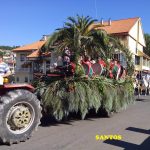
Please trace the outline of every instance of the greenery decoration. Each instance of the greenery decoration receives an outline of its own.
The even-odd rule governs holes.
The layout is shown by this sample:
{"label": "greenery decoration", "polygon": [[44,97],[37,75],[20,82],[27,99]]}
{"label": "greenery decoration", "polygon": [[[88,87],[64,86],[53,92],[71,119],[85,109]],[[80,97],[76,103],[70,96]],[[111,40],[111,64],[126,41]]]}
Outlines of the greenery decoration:
{"label": "greenery decoration", "polygon": [[43,82],[43,87],[37,88],[37,95],[41,96],[42,103],[45,113],[49,114],[50,116],[54,116],[57,120],[61,120],[69,115],[70,112],[79,113],[82,119],[86,118],[85,117],[91,109],[95,110],[96,113],[101,109],[105,110],[109,115],[112,112],[118,112],[123,109],[127,109],[126,108],[129,104],[134,102],[133,93],[133,87],[132,82],[128,79],[127,78],[124,82],[108,79],[104,77],[95,77],[93,78],[81,77],[79,78],[67,78],[64,80],[60,80],[52,82],[49,84],[47,84]]}

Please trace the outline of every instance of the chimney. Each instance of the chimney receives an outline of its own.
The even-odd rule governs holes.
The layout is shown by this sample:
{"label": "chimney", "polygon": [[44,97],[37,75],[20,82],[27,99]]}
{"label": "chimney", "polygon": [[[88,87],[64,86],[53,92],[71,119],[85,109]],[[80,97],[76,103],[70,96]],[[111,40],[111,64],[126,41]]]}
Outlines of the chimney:
{"label": "chimney", "polygon": [[108,26],[111,26],[112,20],[111,22],[111,18],[109,18],[108,22]]}
{"label": "chimney", "polygon": [[47,35],[43,35],[43,40],[46,41],[47,39]]}

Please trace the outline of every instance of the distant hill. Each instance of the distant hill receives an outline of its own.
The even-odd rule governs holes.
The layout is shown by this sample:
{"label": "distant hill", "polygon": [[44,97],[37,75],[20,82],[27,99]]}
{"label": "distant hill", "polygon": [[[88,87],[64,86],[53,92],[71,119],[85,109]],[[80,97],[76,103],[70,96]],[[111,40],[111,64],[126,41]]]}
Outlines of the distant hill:
{"label": "distant hill", "polygon": [[11,50],[16,48],[20,46],[0,46],[0,49],[3,50]]}

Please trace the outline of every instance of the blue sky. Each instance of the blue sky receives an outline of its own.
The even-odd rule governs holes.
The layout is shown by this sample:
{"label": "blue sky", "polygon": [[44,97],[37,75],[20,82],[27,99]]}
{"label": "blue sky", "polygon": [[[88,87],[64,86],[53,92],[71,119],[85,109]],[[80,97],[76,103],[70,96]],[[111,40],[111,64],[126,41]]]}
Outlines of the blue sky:
{"label": "blue sky", "polygon": [[0,0],[0,45],[11,45],[9,46],[18,45],[23,45],[31,43],[38,40],[45,34],[49,34],[55,31],[56,28],[62,27],[68,16],[74,16],[77,14],[86,16],[88,15],[96,19],[101,20],[101,18],[107,21],[110,17],[112,20],[116,20],[124,18],[141,17],[142,19],[143,28],[145,33],[150,33],[150,0],[123,0],[125,1],[117,0],[60,0]]}

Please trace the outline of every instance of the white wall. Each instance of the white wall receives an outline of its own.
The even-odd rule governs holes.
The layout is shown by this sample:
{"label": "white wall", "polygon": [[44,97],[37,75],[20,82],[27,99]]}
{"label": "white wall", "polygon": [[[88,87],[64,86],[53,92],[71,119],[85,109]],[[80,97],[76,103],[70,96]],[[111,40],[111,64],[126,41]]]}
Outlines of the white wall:
{"label": "white wall", "polygon": [[139,42],[144,46],[146,46],[144,35],[141,22],[139,22]]}
{"label": "white wall", "polygon": [[27,60],[27,58],[25,61],[21,61],[20,58],[21,54],[23,54],[28,55],[32,53],[33,52],[17,52],[16,55],[16,68],[22,67],[20,66],[25,63]]}
{"label": "white wall", "polygon": [[[30,83],[30,79],[31,81],[33,77],[32,78],[33,75],[29,73],[25,72],[19,72],[15,73],[15,82],[18,83]],[[25,78],[28,78],[28,82],[25,82]],[[17,78],[19,78],[19,81],[17,81]]]}
{"label": "white wall", "polygon": [[[30,69],[23,70],[17,71],[17,69],[23,68],[20,66],[29,60],[25,59],[25,61],[21,61],[20,59],[20,55],[23,54],[28,55],[32,53],[32,51],[29,52],[17,52],[16,55],[16,65],[15,78],[15,82],[20,83],[25,83],[25,77],[29,78],[28,79],[28,81],[29,83],[31,79],[32,81],[33,75],[31,71],[30,73]],[[17,82],[17,76],[19,78],[19,82]]]}
{"label": "white wall", "polygon": [[128,39],[128,47],[131,52],[131,53],[136,54],[136,41],[132,38],[129,36]]}
{"label": "white wall", "polygon": [[133,26],[129,32],[129,35],[133,37],[136,41],[137,39],[138,35],[137,37],[138,31],[137,33],[138,29],[138,20],[134,26]]}
{"label": "white wall", "polygon": [[140,44],[138,44],[137,47],[138,50],[143,52],[143,46]]}
{"label": "white wall", "polygon": [[145,40],[143,31],[142,26],[140,19],[139,19],[131,29],[129,32],[130,37],[131,36],[141,44],[141,45],[145,46]]}

